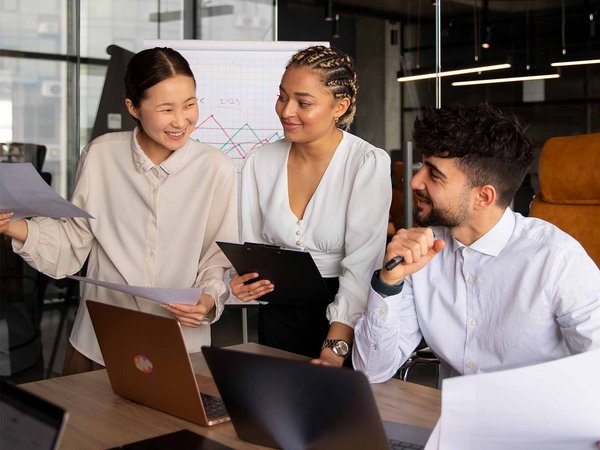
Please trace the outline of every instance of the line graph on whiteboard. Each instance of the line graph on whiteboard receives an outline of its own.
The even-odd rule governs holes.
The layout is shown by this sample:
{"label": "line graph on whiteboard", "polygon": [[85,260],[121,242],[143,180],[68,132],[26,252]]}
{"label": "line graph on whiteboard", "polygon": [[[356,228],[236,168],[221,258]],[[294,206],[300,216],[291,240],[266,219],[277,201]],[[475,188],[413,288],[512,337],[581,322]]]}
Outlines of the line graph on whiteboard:
{"label": "line graph on whiteboard", "polygon": [[214,146],[232,159],[237,168],[241,167],[247,154],[256,148],[283,138],[282,126],[275,112],[275,104],[279,89],[279,84],[286,64],[293,52],[269,52],[247,51],[240,52],[224,51],[191,51],[181,50],[182,55],[188,60],[196,79],[196,93],[199,103],[200,117],[192,138],[200,142]]}
{"label": "line graph on whiteboard", "polygon": [[193,134],[192,138],[204,143],[214,146],[233,159],[244,159],[248,153],[256,148],[266,144],[274,142],[283,138],[283,133],[281,128],[272,129],[256,128],[247,123],[237,128],[227,128],[222,125],[218,119],[212,114],[204,119],[199,121]]}

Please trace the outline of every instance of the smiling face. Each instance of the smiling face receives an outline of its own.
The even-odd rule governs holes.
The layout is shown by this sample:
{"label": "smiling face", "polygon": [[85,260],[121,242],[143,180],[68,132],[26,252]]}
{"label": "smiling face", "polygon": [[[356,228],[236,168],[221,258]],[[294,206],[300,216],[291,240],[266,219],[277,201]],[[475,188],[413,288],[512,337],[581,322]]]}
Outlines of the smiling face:
{"label": "smiling face", "polygon": [[126,105],[131,115],[140,121],[141,130],[138,136],[138,143],[153,162],[158,163],[169,157],[171,153],[183,147],[194,130],[199,114],[195,90],[195,84],[193,78],[185,75],[175,75],[154,85],[145,91],[144,96],[140,102],[139,107],[135,107],[130,99],[126,99]]}
{"label": "smiling face", "polygon": [[276,111],[283,126],[285,137],[288,141],[299,143],[308,143],[316,141],[331,134],[337,130],[335,119],[343,115],[349,104],[349,100],[344,98],[336,100],[329,89],[324,86],[319,73],[315,70],[310,68],[292,65],[287,68],[281,80],[280,91],[276,104]]}
{"label": "smiling face", "polygon": [[455,228],[465,224],[470,216],[473,190],[466,176],[456,165],[453,158],[425,157],[423,161],[423,165],[411,180],[411,186],[418,200],[415,206],[415,220],[419,226],[444,226],[450,228]]}

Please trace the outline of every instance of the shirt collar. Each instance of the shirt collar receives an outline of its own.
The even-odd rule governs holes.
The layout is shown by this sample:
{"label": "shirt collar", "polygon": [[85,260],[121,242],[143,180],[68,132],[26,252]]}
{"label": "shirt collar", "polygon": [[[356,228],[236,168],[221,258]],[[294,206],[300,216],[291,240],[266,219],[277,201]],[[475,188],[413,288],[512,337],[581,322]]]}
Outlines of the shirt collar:
{"label": "shirt collar", "polygon": [[155,165],[148,157],[141,148],[138,143],[137,136],[140,131],[139,127],[136,126],[132,134],[131,147],[134,166],[138,172],[144,173],[155,167],[159,167],[168,174],[174,174],[183,167],[188,158],[188,154],[192,151],[190,147],[190,139],[186,142],[184,146],[174,152],[164,161],[159,165]]}
{"label": "shirt collar", "polygon": [[[502,216],[495,226],[471,245],[468,247],[472,250],[495,257],[501,252],[508,242],[512,235],[516,221],[514,213],[507,207]],[[452,250],[456,250],[466,246],[452,238],[454,242]]]}

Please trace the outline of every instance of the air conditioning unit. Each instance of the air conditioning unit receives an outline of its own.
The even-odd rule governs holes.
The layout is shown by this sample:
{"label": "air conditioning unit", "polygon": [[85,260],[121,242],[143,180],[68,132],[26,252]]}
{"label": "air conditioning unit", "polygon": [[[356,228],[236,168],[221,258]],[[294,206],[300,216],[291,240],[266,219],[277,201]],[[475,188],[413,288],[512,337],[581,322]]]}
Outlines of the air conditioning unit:
{"label": "air conditioning unit", "polygon": [[46,80],[42,81],[41,88],[41,95],[44,97],[60,97],[64,91],[63,86],[61,82],[54,80]]}

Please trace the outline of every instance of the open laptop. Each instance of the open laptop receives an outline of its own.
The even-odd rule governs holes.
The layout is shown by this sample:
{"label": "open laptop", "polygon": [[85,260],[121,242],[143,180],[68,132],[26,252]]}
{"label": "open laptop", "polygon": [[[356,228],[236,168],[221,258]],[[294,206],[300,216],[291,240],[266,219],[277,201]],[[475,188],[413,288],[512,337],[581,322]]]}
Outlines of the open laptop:
{"label": "open laptop", "polygon": [[212,347],[203,347],[202,351],[239,437],[252,443],[291,450],[338,450],[367,449],[371,450],[404,449],[422,449],[433,430],[415,426],[382,421],[369,383],[364,374],[352,370],[313,365],[303,361],[296,361]]}
{"label": "open laptop", "polygon": [[86,302],[103,357],[113,391],[123,397],[204,426],[210,426],[230,420],[211,378],[195,374],[184,342],[181,327],[178,321],[172,318],[154,315],[94,301],[88,299]]}
{"label": "open laptop", "polygon": [[0,381],[0,448],[5,449],[34,450],[50,450],[58,448],[67,422],[68,414],[64,409],[38,396],[8,382]]}

